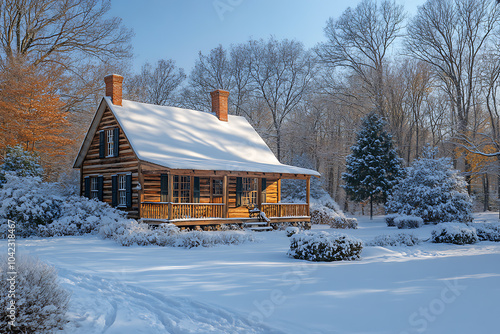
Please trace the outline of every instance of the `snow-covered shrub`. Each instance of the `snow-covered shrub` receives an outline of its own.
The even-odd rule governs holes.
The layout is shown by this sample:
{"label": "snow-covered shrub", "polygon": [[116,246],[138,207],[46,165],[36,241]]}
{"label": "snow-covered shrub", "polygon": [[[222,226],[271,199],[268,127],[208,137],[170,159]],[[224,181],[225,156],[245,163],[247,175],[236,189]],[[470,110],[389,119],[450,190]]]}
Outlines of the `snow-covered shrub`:
{"label": "snow-covered shrub", "polygon": [[392,227],[396,226],[394,222],[394,219],[401,215],[398,214],[389,214],[385,216],[385,221],[388,227]]}
{"label": "snow-covered shrub", "polygon": [[121,221],[104,224],[100,227],[99,234],[104,238],[109,238],[124,246],[138,245],[142,246],[151,245],[192,248],[200,246],[207,247],[217,245],[234,245],[254,241],[253,234],[241,231],[225,231],[221,232],[215,231],[180,231],[174,224],[162,224],[156,228],[144,223],[140,223],[134,220],[121,220]]}
{"label": "snow-covered shrub", "polygon": [[345,218],[344,214],[329,207],[325,205],[317,203],[311,203],[310,208],[311,224],[323,224],[330,225],[336,221],[334,220]]}
{"label": "snow-covered shrub", "polygon": [[418,244],[422,241],[415,236],[411,234],[403,233],[397,233],[399,234],[387,235],[379,235],[375,237],[372,241],[368,243],[368,245],[375,246],[413,246]]}
{"label": "snow-covered shrub", "polygon": [[28,176],[33,177],[42,177],[43,170],[40,164],[40,158],[35,152],[31,152],[25,151],[21,145],[18,145],[13,147],[7,147],[5,156],[3,160],[3,163],[0,167],[0,187],[5,181],[5,175],[8,171],[17,175],[17,176],[24,177]]}
{"label": "snow-covered shrub", "polygon": [[290,237],[300,232],[300,229],[298,227],[294,227],[290,226],[292,227],[287,227],[285,231],[285,232],[288,238],[289,237]]}
{"label": "snow-covered shrub", "polygon": [[117,222],[125,219],[126,212],[113,208],[106,203],[92,199],[79,196],[70,196],[60,203],[61,217],[46,225],[42,225],[38,227],[39,230],[38,235],[45,236],[80,235],[91,233],[97,233],[101,224],[105,225],[112,222]]}
{"label": "snow-covered shrub", "polygon": [[435,243],[451,243],[460,245],[477,243],[479,239],[475,228],[462,223],[439,223],[436,227],[432,232],[431,240]]}
{"label": "snow-covered shrub", "polygon": [[344,234],[332,234],[322,231],[320,232],[304,232],[293,235],[290,239],[291,243],[290,248],[287,255],[296,259],[301,259],[311,261],[329,261],[352,260],[359,259],[362,249],[362,241]]}
{"label": "snow-covered shrub", "polygon": [[57,274],[55,268],[31,257],[25,256],[17,256],[15,263],[17,275],[15,279],[15,308],[16,312],[15,323],[16,327],[9,328],[8,324],[10,312],[7,306],[10,302],[9,292],[13,288],[8,280],[12,277],[8,273],[8,262],[6,256],[0,256],[0,303],[2,307],[0,311],[0,333],[50,333],[56,329],[62,329],[67,322],[65,314],[68,308],[68,303],[70,298],[70,294],[59,286],[57,279]]}
{"label": "snow-covered shrub", "polygon": [[398,228],[399,229],[410,229],[417,228],[421,227],[423,223],[423,219],[419,217],[411,216],[401,215],[394,218],[394,223]]}
{"label": "snow-covered shrub", "polygon": [[500,224],[498,223],[476,223],[469,225],[476,229],[477,235],[480,241],[491,241],[500,242]]}
{"label": "snow-covered shrub", "polygon": [[358,225],[357,220],[356,218],[336,217],[330,225],[331,228],[342,229],[357,229]]}
{"label": "snow-covered shrub", "polygon": [[411,167],[408,167],[406,175],[393,189],[386,204],[386,208],[387,212],[416,216],[422,218],[425,223],[434,223],[454,221],[463,222],[467,222],[472,221],[472,202],[467,192],[465,179],[459,174],[459,171],[452,168],[452,164],[450,158],[435,158],[436,151],[428,148],[424,152],[424,156],[414,161]]}
{"label": "snow-covered shrub", "polygon": [[59,195],[55,184],[42,182],[41,177],[20,177],[8,171],[5,175],[5,182],[0,190],[0,224],[6,225],[7,218],[16,222],[17,234],[18,237],[24,237],[38,234],[38,225],[46,225],[61,217],[61,205],[63,202],[63,197]]}

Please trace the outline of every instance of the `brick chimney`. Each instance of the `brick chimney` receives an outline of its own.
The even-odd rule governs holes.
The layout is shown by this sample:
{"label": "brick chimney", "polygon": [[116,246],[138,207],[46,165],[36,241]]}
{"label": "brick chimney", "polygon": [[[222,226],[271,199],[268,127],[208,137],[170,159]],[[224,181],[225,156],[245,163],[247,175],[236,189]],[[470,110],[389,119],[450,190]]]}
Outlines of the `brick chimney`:
{"label": "brick chimney", "polygon": [[219,120],[227,122],[228,120],[228,100],[229,92],[224,90],[220,90],[211,91],[212,107],[212,112],[215,112]]}
{"label": "brick chimney", "polygon": [[113,104],[121,106],[122,104],[122,87],[123,77],[119,75],[115,74],[105,76],[104,80],[106,85],[106,96],[111,97]]}

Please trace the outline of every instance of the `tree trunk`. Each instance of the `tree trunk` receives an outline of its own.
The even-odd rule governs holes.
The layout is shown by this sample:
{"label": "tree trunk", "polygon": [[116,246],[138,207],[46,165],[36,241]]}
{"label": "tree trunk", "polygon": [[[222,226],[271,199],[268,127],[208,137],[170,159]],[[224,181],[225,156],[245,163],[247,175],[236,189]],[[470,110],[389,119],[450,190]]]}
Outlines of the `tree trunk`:
{"label": "tree trunk", "polygon": [[483,182],[484,200],[484,211],[488,211],[489,209],[489,183],[488,176],[485,172],[485,174],[483,174]]}
{"label": "tree trunk", "polygon": [[370,220],[374,219],[373,218],[373,199],[371,194],[370,196]]}

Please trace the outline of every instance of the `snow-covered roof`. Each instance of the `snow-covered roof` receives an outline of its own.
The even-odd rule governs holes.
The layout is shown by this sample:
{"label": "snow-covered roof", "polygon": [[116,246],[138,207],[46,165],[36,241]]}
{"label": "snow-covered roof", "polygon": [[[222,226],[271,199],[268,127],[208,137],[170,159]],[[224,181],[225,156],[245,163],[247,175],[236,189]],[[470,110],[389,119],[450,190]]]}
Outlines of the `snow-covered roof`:
{"label": "snow-covered roof", "polygon": [[128,139],[135,153],[140,160],[175,169],[214,170],[297,174],[320,176],[318,172],[313,170],[281,164],[259,135],[244,117],[229,115],[227,122],[221,121],[214,115],[209,113],[181,108],[155,105],[130,101],[122,99],[122,106],[114,105],[109,98],[105,96],[104,100],[110,108]]}

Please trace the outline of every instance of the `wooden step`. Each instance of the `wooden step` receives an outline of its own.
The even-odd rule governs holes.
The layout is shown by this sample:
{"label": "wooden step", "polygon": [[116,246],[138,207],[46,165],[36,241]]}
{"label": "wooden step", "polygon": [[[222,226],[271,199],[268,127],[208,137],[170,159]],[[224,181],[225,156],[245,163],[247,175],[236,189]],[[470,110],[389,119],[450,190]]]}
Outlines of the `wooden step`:
{"label": "wooden step", "polygon": [[267,222],[249,222],[245,223],[245,226],[266,226],[268,225]]}
{"label": "wooden step", "polygon": [[248,228],[249,230],[256,231],[269,231],[274,229],[270,226],[263,226],[261,227],[252,227]]}

